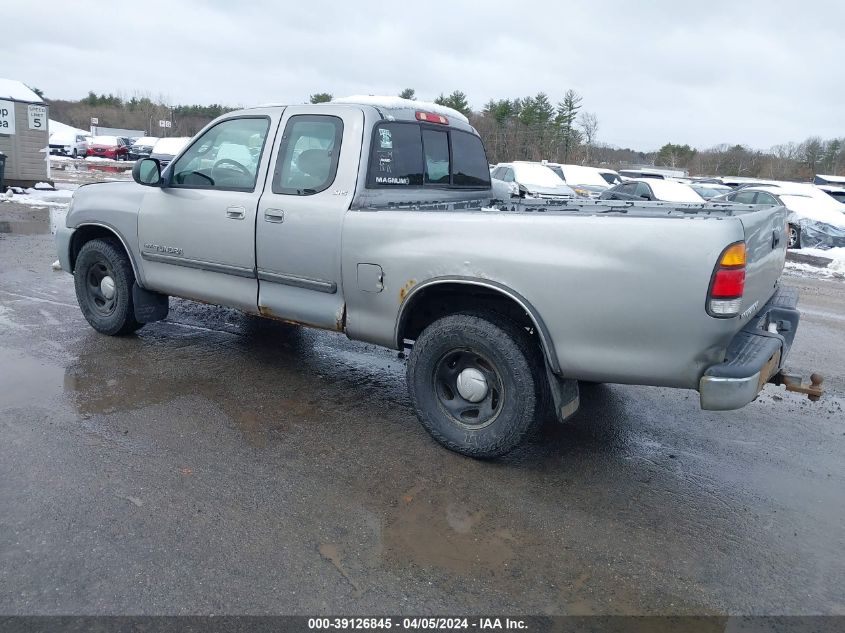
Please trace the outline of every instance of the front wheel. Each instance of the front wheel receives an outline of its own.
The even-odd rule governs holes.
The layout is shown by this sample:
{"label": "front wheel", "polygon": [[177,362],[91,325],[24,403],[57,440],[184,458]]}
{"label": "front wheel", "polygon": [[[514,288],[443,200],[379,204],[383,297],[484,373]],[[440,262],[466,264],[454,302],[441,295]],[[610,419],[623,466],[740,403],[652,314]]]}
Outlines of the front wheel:
{"label": "front wheel", "polygon": [[143,325],[135,319],[132,289],[135,279],[131,263],[119,243],[110,239],[95,239],[84,244],[78,255],[74,271],[74,283],[78,302],[84,316],[91,326],[99,332],[109,335],[120,335],[129,334]]}
{"label": "front wheel", "polygon": [[467,313],[446,316],[429,325],[416,339],[408,362],[407,375],[411,402],[420,421],[433,438],[449,449],[476,458],[493,458],[511,451],[540,426],[544,419],[546,384],[544,380],[542,355],[525,330],[507,318],[491,313]]}

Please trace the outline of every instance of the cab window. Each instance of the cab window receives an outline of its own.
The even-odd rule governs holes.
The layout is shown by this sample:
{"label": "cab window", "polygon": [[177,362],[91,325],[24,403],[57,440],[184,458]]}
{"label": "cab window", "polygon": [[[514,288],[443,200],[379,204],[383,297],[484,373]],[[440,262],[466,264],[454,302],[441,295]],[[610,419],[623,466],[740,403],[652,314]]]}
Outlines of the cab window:
{"label": "cab window", "polygon": [[[476,135],[458,130],[427,125],[421,126],[415,123],[387,122],[376,126],[372,140],[367,187],[416,187],[427,186],[457,188],[489,188],[491,180],[489,166],[482,142]],[[501,175],[501,168],[495,171]]]}
{"label": "cab window", "polygon": [[256,183],[258,167],[269,128],[269,119],[265,117],[248,117],[222,121],[204,133],[190,147],[172,166],[172,185],[177,187],[202,188],[230,190],[253,191]]}
{"label": "cab window", "polygon": [[290,195],[312,195],[326,190],[334,181],[336,176],[343,132],[343,121],[339,117],[327,115],[297,115],[290,117],[286,125],[281,144],[272,186],[274,193]]}

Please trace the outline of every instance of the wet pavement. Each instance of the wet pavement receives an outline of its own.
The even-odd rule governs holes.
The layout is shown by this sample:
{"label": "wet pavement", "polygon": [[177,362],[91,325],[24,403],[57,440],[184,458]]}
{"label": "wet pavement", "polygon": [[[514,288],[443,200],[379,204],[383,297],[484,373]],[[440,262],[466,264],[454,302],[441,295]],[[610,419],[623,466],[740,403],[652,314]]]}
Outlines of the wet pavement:
{"label": "wet pavement", "polygon": [[788,365],[799,372],[819,371],[827,377],[825,398],[817,404],[769,385],[760,399],[736,413],[701,412],[694,392],[612,385],[584,388],[579,416],[566,425],[550,425],[531,443],[503,460],[482,463],[448,452],[430,439],[415,419],[406,396],[403,361],[391,351],[349,341],[341,335],[288,326],[220,308],[171,299],[171,317],[124,338],[102,337],[88,326],[76,305],[71,276],[49,269],[55,257],[49,226],[62,217],[60,208],[15,205],[0,202],[0,613],[81,614],[321,613],[742,614],[845,614],[845,282],[786,277],[801,288],[804,315]]}

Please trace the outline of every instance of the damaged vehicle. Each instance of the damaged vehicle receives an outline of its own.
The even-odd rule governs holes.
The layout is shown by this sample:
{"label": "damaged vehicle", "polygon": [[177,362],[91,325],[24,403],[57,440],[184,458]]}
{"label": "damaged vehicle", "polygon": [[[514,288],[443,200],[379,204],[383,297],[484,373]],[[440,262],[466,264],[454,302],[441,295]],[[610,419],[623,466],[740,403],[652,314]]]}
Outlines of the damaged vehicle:
{"label": "damaged vehicle", "polygon": [[500,163],[492,172],[492,178],[506,182],[513,196],[543,199],[569,199],[577,197],[575,191],[556,173],[552,169],[541,163],[525,161],[515,161],[511,163]]}
{"label": "damaged vehicle", "polygon": [[[165,168],[153,157],[135,163],[132,181],[79,186],[56,240],[61,268],[73,275],[78,304],[89,325],[105,335],[126,335],[167,316],[169,296],[233,307],[251,314],[344,333],[349,338],[407,353],[407,383],[412,407],[426,430],[446,448],[477,458],[493,458],[514,449],[551,417],[567,421],[579,408],[579,381],[652,385],[697,390],[702,409],[733,410],[751,402],[769,380],[786,380],[783,368],[799,323],[796,291],[778,285],[786,254],[786,208],[774,206],[692,204],[522,197],[504,203],[494,195],[484,145],[464,115],[443,106],[393,97],[356,96],[321,104],[258,107],[226,113],[206,126]],[[559,178],[542,164],[512,163],[497,167],[541,188],[560,191]],[[791,377],[787,387],[819,397],[821,389]],[[268,368],[266,386],[273,389],[274,375]]]}
{"label": "damaged vehicle", "polygon": [[812,248],[827,249],[845,246],[845,205],[841,204],[813,185],[794,183],[784,183],[778,186],[750,186],[730,193],[717,199],[735,203],[778,206],[784,206],[788,211],[788,227],[789,235],[787,244],[789,249]]}

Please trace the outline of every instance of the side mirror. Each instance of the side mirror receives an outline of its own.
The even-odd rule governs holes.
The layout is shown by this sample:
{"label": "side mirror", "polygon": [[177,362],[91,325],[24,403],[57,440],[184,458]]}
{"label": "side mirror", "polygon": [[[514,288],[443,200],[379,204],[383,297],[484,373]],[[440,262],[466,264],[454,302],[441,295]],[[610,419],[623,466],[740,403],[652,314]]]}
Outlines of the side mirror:
{"label": "side mirror", "polygon": [[157,159],[146,158],[136,161],[132,170],[133,179],[138,183],[145,186],[161,186],[162,182],[160,162]]}
{"label": "side mirror", "polygon": [[651,200],[651,196],[648,194],[641,194],[639,197],[645,200]]}

